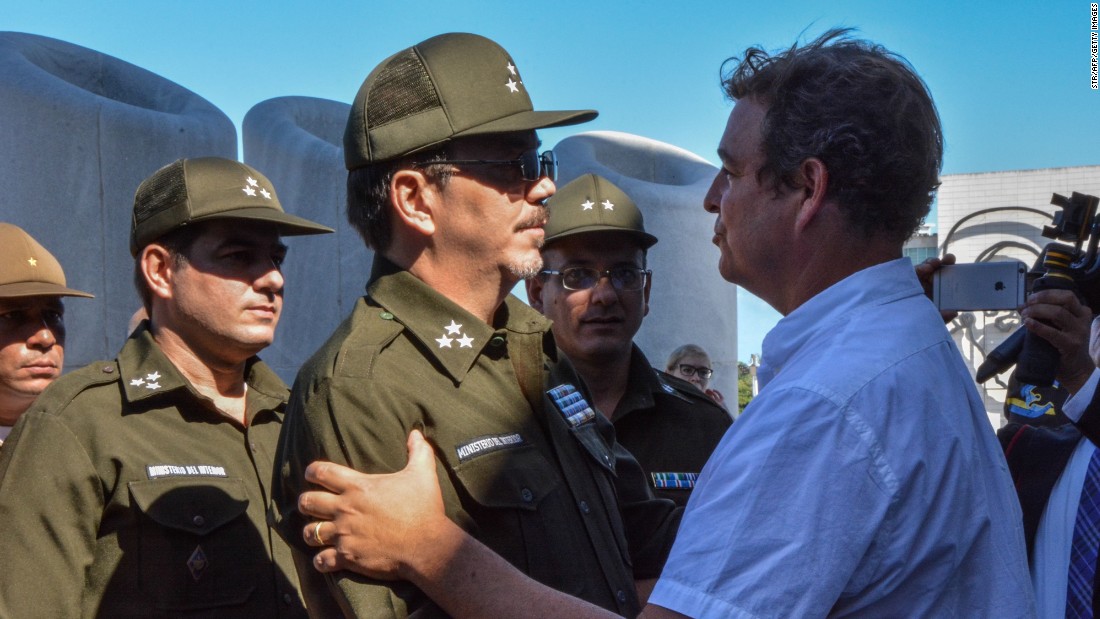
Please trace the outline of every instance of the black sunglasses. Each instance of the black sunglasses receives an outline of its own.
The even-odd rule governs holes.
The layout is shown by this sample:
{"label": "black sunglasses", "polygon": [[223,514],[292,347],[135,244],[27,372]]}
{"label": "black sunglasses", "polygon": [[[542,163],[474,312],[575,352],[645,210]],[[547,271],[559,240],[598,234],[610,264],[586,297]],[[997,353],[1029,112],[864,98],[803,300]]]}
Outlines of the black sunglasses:
{"label": "black sunglasses", "polygon": [[519,167],[524,181],[533,182],[545,177],[553,181],[557,181],[557,159],[555,154],[550,150],[539,153],[536,147],[522,153],[518,159],[510,160],[444,160],[415,163],[414,167],[421,168],[439,164],[462,165],[487,165]]}

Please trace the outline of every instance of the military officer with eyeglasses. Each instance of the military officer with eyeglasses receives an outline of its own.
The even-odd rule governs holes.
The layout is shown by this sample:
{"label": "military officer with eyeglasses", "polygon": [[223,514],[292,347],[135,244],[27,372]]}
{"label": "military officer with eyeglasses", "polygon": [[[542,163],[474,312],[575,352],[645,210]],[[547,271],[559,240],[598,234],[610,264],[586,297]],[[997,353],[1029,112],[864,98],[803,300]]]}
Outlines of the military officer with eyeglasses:
{"label": "military officer with eyeglasses", "polygon": [[605,178],[587,173],[563,187],[549,201],[550,213],[542,254],[544,266],[537,277],[527,280],[527,292],[531,305],[553,321],[553,337],[588,385],[595,405],[615,426],[617,438],[640,462],[656,494],[685,505],[702,467],[731,423],[730,415],[690,383],[655,369],[633,340],[648,310],[652,273],[646,267],[646,252],[658,239],[645,231],[642,214],[631,198]]}
{"label": "military officer with eyeglasses", "polygon": [[444,34],[390,56],[368,76],[353,103],[345,137],[345,157],[348,170],[348,218],[376,255],[366,293],[346,320],[298,374],[281,438],[274,495],[282,534],[294,545],[307,604],[313,616],[433,617],[446,615],[409,581],[377,582],[350,572],[321,575],[309,566],[316,551],[344,535],[331,522],[313,521],[299,512],[298,496],[321,479],[311,462],[323,460],[322,474],[339,464],[373,474],[404,469],[410,432],[421,431],[433,447],[446,513],[457,524],[534,579],[621,615],[636,616],[640,609],[635,582],[658,576],[678,526],[680,512],[672,502],[655,498],[638,463],[615,441],[613,426],[599,414],[575,370],[557,351],[548,320],[509,293],[520,280],[539,274],[547,213],[544,201],[555,192],[553,154],[539,154],[536,129],[585,122],[597,116],[595,111],[534,111],[515,61],[493,41],[471,34]]}

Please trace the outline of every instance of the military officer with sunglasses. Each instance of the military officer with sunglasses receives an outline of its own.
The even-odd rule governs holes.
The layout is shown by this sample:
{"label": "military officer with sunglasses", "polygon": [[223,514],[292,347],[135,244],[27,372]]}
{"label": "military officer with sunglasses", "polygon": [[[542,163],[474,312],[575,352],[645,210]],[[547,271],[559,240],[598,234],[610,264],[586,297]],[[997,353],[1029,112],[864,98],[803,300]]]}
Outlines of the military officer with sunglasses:
{"label": "military officer with sunglasses", "polygon": [[319,459],[371,473],[395,472],[406,466],[409,432],[419,429],[433,446],[446,512],[452,520],[534,579],[626,617],[640,610],[634,582],[658,576],[680,520],[674,504],[654,497],[637,462],[615,440],[612,425],[596,410],[574,368],[557,352],[547,319],[508,293],[518,282],[541,272],[547,199],[555,192],[553,155],[539,153],[536,129],[586,122],[597,116],[595,111],[534,111],[516,62],[493,41],[474,35],[445,33],[389,57],[368,76],[353,103],[345,137],[349,220],[376,254],[367,290],[348,318],[298,374],[281,439],[275,496],[282,535],[294,545],[308,607],[314,616],[353,615],[361,617],[446,616],[411,582],[379,582],[348,572],[321,575],[309,566],[315,552],[341,536],[331,523],[310,520],[297,510],[299,494],[311,487],[304,470]]}
{"label": "military officer with sunglasses", "polygon": [[658,239],[645,231],[642,214],[631,198],[605,178],[587,173],[562,188],[549,201],[550,213],[542,255],[544,264],[538,277],[527,280],[527,292],[531,305],[553,321],[554,339],[588,385],[596,407],[613,422],[618,440],[639,460],[656,494],[685,505],[702,467],[731,423],[729,414],[689,383],[654,368],[633,340],[647,312],[653,274],[646,267],[646,252]]}

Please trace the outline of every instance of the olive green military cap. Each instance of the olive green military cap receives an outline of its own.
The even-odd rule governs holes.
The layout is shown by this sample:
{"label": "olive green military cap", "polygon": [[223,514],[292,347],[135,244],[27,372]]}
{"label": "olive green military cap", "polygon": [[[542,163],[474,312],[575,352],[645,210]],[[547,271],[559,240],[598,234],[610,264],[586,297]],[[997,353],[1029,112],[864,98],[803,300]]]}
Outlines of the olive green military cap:
{"label": "olive green military cap", "polygon": [[236,219],[275,223],[283,236],[317,234],[334,232],[331,228],[285,213],[270,181],[253,168],[237,161],[214,157],[191,159],[180,159],[158,170],[140,184],[135,194],[130,241],[131,254],[135,256],[144,247],[172,230],[191,223],[219,219]]}
{"label": "olive green military cap", "polygon": [[657,238],[645,231],[642,213],[630,197],[607,179],[594,174],[585,174],[562,187],[548,200],[549,220],[545,227],[545,241],[547,245],[558,239],[577,234],[597,232],[623,232],[635,237],[644,250],[657,243]]}
{"label": "olive green military cap", "polygon": [[18,226],[6,223],[0,223],[0,298],[11,298],[35,296],[68,296],[93,298],[94,295],[67,287],[65,275],[59,262],[44,247]]}
{"label": "olive green military cap", "polygon": [[390,56],[369,74],[354,99],[344,137],[345,166],[350,170],[376,162],[391,160],[458,137],[522,131],[576,124],[592,120],[598,115],[595,110],[534,111],[526,86],[514,61],[506,51],[490,39],[473,34],[451,33],[436,36]]}

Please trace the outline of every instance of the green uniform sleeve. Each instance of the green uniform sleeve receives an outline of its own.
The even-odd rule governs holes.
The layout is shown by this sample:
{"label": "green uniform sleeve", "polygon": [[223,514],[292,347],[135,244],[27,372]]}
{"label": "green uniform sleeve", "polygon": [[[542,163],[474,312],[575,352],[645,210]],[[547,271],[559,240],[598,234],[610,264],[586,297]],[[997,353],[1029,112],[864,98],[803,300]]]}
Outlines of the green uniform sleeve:
{"label": "green uniform sleeve", "polygon": [[102,515],[104,500],[101,482],[92,462],[81,443],[67,426],[48,414],[28,413],[21,418],[0,450],[0,518],[5,528],[4,542],[0,544],[0,562],[5,573],[0,579],[0,617],[73,617],[81,614],[82,596],[89,568],[93,561],[98,528]]}
{"label": "green uniform sleeve", "polygon": [[[367,397],[367,388],[351,389],[345,379],[334,382],[327,379],[308,389],[295,385],[283,428],[276,460],[276,478],[273,485],[279,531],[293,549],[305,600],[312,617],[333,617],[337,607],[347,616],[367,617],[446,616],[411,583],[377,581],[349,572],[325,576],[313,569],[310,560],[317,551],[304,543],[301,532],[308,521],[297,511],[297,496],[309,488],[304,481],[304,470],[313,460],[327,460],[372,473],[398,472],[407,462],[406,438],[413,425],[391,410],[384,414],[376,412],[389,408]],[[443,482],[445,500],[453,494],[453,489]],[[337,410],[343,423],[333,422]]]}

